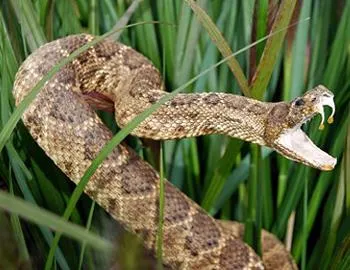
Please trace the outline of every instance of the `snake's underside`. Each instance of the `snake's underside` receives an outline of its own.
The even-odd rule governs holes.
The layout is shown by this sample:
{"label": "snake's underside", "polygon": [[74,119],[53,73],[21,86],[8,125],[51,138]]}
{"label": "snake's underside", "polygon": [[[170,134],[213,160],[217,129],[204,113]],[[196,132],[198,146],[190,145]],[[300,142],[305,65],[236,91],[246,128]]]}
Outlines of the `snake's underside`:
{"label": "snake's underside", "polygon": [[[118,125],[123,127],[138,114],[165,95],[161,77],[155,67],[143,56],[125,45],[106,40],[84,52],[64,67],[47,83],[23,115],[23,120],[33,137],[55,163],[73,182],[78,183],[91,162],[112,135],[96,114],[92,107],[104,108],[104,104],[112,104]],[[301,130],[300,126],[319,112],[323,115],[323,105],[330,105],[334,110],[333,95],[324,86],[319,86],[291,102],[267,103],[225,93],[179,94],[162,106],[133,131],[133,135],[157,140],[178,138],[217,133],[231,136],[270,147],[289,158],[320,169],[328,170],[334,167],[336,160],[315,146]],[[241,239],[243,227],[235,223],[223,223],[215,220],[170,183],[165,182],[165,200],[163,254],[164,264],[175,269],[261,269],[265,267],[271,269],[292,269],[296,267],[290,255],[273,235],[263,232],[263,262]],[[159,177],[157,172],[126,145],[119,145],[100,166],[87,185],[85,192],[128,230],[141,237],[146,248],[154,254],[158,220],[158,209]],[[14,95],[18,105],[34,86],[55,64],[81,46],[92,40],[93,36],[83,34],[68,37],[48,43],[36,51],[24,62],[16,76]]]}

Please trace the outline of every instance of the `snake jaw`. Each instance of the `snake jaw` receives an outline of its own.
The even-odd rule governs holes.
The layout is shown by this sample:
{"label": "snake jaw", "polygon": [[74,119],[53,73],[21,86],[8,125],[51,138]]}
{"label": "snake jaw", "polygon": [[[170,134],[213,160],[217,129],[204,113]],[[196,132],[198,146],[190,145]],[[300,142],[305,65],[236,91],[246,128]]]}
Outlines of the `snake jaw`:
{"label": "snake jaw", "polygon": [[278,152],[282,153],[290,159],[301,162],[305,164],[316,168],[322,170],[332,170],[335,166],[337,162],[336,158],[331,156],[316,146],[303,131],[298,127],[289,130],[280,135],[276,142]]}
{"label": "snake jaw", "polygon": [[331,114],[326,122],[333,123],[333,117],[335,112],[334,95],[328,91],[328,92],[318,96],[317,101],[313,104],[311,112],[306,116],[304,117],[302,122],[282,132],[276,141],[278,151],[285,155],[292,160],[298,161],[321,170],[326,170],[324,171],[333,170],[338,160],[327,153],[318,148],[302,130],[300,126],[313,118],[317,113],[321,114],[321,122],[319,128],[321,131],[324,127],[324,121],[325,117],[324,110],[324,106],[329,106],[332,110]]}

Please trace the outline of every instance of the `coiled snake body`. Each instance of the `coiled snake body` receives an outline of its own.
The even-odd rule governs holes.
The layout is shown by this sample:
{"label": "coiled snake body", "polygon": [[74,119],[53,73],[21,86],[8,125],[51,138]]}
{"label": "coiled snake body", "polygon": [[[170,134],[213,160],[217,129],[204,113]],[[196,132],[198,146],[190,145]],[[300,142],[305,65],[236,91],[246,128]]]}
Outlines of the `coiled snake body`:
{"label": "coiled snake body", "polygon": [[[166,94],[158,71],[145,57],[125,45],[106,40],[84,52],[60,70],[52,79],[47,82],[39,94],[23,115],[23,121],[34,138],[56,164],[73,182],[77,183],[102,147],[111,139],[111,134],[88,103],[101,104],[113,101],[116,121],[121,128],[134,117]],[[337,161],[311,143],[300,129],[301,124],[321,110],[323,104],[332,106],[332,93],[320,86],[290,103],[265,103],[239,96],[221,93],[179,94],[162,106],[133,131],[134,135],[154,139],[170,139],[216,133],[224,134],[271,147],[290,158],[321,169],[332,169]],[[279,242],[269,233],[263,232],[264,263],[239,237],[242,233],[242,226],[235,224],[217,222],[170,183],[165,183],[165,202],[163,256],[165,265],[175,269],[260,269],[264,267],[271,269],[292,269],[296,267],[290,256]],[[128,230],[142,237],[145,247],[154,253],[158,219],[159,176],[152,167],[136,155],[132,149],[124,145],[119,145],[100,166],[87,185],[85,192]],[[93,36],[83,34],[63,38],[44,45],[27,58],[17,74],[13,93],[18,104],[41,78],[59,61],[81,46],[92,40]]]}

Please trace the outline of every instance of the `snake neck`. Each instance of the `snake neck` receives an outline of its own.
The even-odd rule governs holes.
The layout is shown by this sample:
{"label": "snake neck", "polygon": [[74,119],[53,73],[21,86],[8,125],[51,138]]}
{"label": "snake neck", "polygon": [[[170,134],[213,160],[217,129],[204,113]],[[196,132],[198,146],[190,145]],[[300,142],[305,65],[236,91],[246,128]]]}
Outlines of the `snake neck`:
{"label": "snake neck", "polygon": [[[180,94],[164,104],[154,113],[145,120],[133,131],[133,135],[140,137],[158,140],[176,139],[211,134],[221,134],[260,144],[265,145],[264,135],[267,116],[271,108],[271,104],[231,94],[221,93],[201,93],[197,94]],[[142,101],[138,100],[134,105],[139,108],[139,113],[143,110],[159,100],[166,92],[157,90],[148,92],[148,95],[144,95]],[[126,117],[126,111],[121,111],[116,106],[116,118],[119,125],[123,126],[136,115]]]}

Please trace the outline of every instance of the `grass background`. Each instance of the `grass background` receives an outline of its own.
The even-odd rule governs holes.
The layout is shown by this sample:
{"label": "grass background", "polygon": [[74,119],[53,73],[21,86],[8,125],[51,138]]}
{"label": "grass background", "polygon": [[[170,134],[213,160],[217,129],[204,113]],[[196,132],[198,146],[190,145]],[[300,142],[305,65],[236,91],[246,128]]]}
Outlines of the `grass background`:
{"label": "grass background", "polygon": [[[0,154],[0,175],[2,188],[7,193],[24,198],[24,202],[1,193],[0,206],[11,213],[0,212],[0,237],[6,245],[0,244],[0,268],[16,269],[20,266],[42,268],[54,251],[52,243],[54,235],[50,228],[72,235],[87,233],[85,242],[62,238],[55,253],[55,269],[94,269],[106,260],[101,250],[105,250],[110,243],[100,237],[89,246],[87,241],[98,234],[111,239],[110,230],[122,240],[115,253],[125,267],[135,267],[136,258],[142,251],[126,236],[121,237],[103,210],[93,204],[86,196],[82,196],[76,208],[72,209],[71,221],[82,226],[73,228],[69,222],[59,223],[75,186],[60,172],[33,141],[20,122],[13,131],[7,128],[15,107],[11,93],[15,72],[29,53],[45,42],[70,34],[86,32],[98,35],[125,24],[125,18],[131,15],[129,23],[159,21],[161,24],[144,24],[124,29],[118,40],[130,45],[151,59],[164,74],[167,89],[172,92],[226,56],[247,46],[258,39],[292,24],[285,36],[282,31],[256,46],[245,51],[202,76],[186,88],[183,92],[222,91],[249,95],[269,101],[289,100],[319,84],[324,84],[334,92],[337,111],[334,124],[321,131],[317,129],[320,120],[317,116],[305,129],[316,144],[338,158],[338,165],[333,172],[321,172],[290,161],[271,151],[222,136],[211,136],[164,142],[164,172],[166,177],[217,218],[239,220],[247,225],[246,240],[259,251],[259,238],[255,236],[260,227],[270,230],[287,244],[301,269],[314,269],[345,268],[350,266],[350,141],[349,128],[350,68],[350,1],[277,1],[273,0],[239,1],[135,1],[133,13],[126,12],[132,1],[112,0],[62,0],[58,1],[46,0],[2,0],[0,7],[0,74],[1,144],[5,145]],[[141,155],[152,162],[151,151],[142,147],[138,139],[129,138],[130,142]],[[116,132],[116,128],[111,116],[103,114],[104,121]],[[23,216],[37,224],[29,223],[19,219],[18,215]],[[40,208],[26,208],[37,204]],[[53,216],[42,208],[57,214]],[[94,232],[89,234],[83,226]],[[9,137],[1,136],[8,131]]]}

